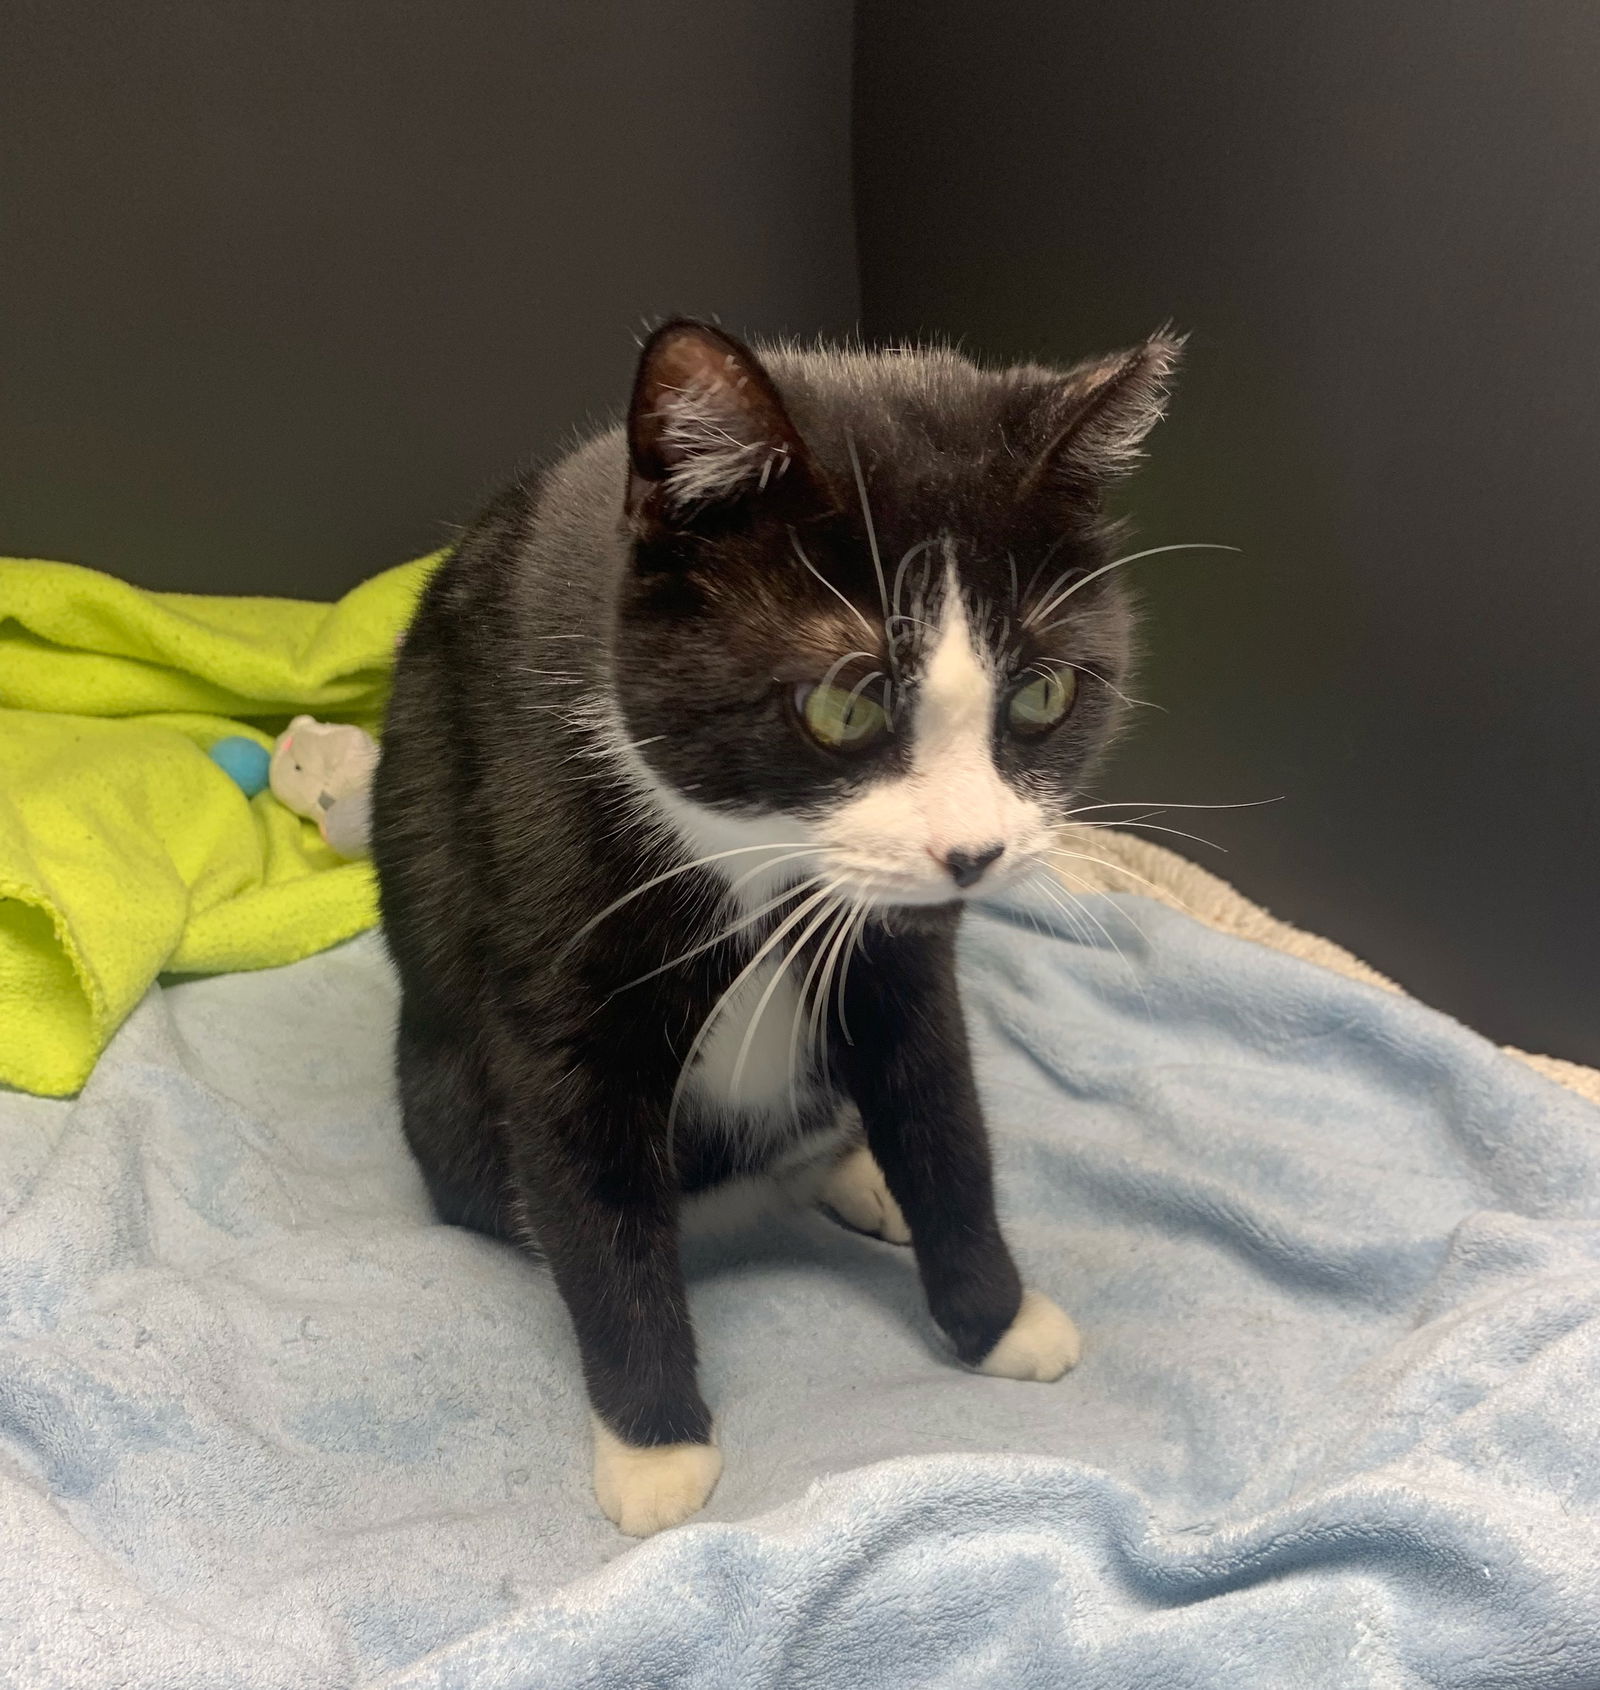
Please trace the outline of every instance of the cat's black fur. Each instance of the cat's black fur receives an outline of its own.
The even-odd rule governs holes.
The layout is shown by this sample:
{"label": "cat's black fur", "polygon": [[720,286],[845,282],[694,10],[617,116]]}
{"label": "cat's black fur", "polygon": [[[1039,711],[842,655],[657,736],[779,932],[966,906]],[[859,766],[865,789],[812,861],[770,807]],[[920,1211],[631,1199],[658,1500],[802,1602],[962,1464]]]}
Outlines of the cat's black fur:
{"label": "cat's black fur", "polygon": [[[908,618],[890,645],[873,545],[888,568],[936,535],[996,641],[1073,665],[1081,684],[1072,716],[1045,740],[1000,742],[996,766],[1018,789],[1064,803],[1108,737],[1128,656],[1128,617],[1115,572],[1075,596],[1048,633],[1023,627],[1025,605],[1109,556],[1099,495],[1154,419],[1175,346],[1165,339],[1064,374],[1033,367],[986,372],[954,353],[865,354],[746,349],[709,328],[677,322],[647,347],[628,423],[507,489],[466,533],[429,585],[399,661],[374,798],[374,845],[387,938],[403,984],[397,1056],[406,1131],[443,1218],[504,1237],[545,1255],[574,1321],[594,1410],[632,1445],[706,1442],[712,1417],[701,1395],[676,1238],[683,1195],[760,1168],[828,1126],[847,1098],[908,1222],[931,1311],[963,1361],[981,1361],[1017,1316],[1021,1283],[1001,1233],[953,968],[960,901],[879,908],[855,951],[841,1002],[829,997],[821,1062],[803,1056],[795,1119],[744,1133],[685,1097],[668,1131],[673,1095],[694,1036],[778,915],[640,980],[741,917],[727,884],[742,859],[680,873],[629,897],[692,856],[650,795],[663,788],[724,816],[820,814],[898,767],[903,741],[856,761],[820,748],[796,725],[793,692],[856,645],[896,676],[897,708],[914,708],[920,651]],[[735,374],[725,432],[762,474],[739,478],[737,454],[701,482],[680,479],[695,444],[664,426],[670,400],[716,365]]]}

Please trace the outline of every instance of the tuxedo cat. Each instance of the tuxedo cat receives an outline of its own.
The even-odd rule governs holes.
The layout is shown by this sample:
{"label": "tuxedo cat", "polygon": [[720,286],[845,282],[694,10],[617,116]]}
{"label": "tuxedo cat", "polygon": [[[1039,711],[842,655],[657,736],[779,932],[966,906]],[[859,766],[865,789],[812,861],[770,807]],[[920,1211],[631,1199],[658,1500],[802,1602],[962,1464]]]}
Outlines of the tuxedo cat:
{"label": "tuxedo cat", "polygon": [[1102,499],[1160,415],[1179,343],[1165,336],[1067,370],[983,367],[952,351],[753,350],[714,327],[679,319],[657,330],[642,351],[626,422],[503,491],[434,575],[402,649],[374,793],[374,846],[387,939],[402,982],[397,1061],[406,1132],[442,1218],[508,1239],[546,1259],[574,1322],[593,1414],[595,1492],[609,1518],[635,1536],[675,1524],[705,1504],[721,1469],[710,1410],[701,1396],[678,1247],[680,1222],[708,1196],[782,1179],[859,1229],[911,1245],[931,1312],[963,1364],[1012,1379],[1055,1380],[1077,1359],[1078,1337],[1065,1313],[1022,1285],[1000,1228],[955,976],[956,935],[967,901],[1045,869],[1059,822],[1112,731],[1130,651],[1130,619]]}

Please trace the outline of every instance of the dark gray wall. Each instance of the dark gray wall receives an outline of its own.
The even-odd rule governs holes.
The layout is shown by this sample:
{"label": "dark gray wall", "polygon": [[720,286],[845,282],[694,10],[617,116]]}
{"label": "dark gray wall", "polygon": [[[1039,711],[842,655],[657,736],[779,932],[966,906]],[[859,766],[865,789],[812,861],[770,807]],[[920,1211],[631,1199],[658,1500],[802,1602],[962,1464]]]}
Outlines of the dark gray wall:
{"label": "dark gray wall", "polygon": [[[1421,0],[1315,8],[1242,0],[1223,6],[863,0],[857,21],[856,180],[867,330],[881,337],[943,331],[990,352],[1059,356],[1125,341],[1171,315],[1195,333],[1180,404],[1137,495],[1147,542],[1218,538],[1245,546],[1245,561],[1163,558],[1144,565],[1154,647],[1144,694],[1163,702],[1106,786],[1116,796],[1285,802],[1197,819],[1233,851],[1220,869],[1285,915],[1332,934],[1492,1035],[1600,1061],[1595,848],[1600,760],[1595,359],[1600,293],[1600,14],[1587,0]],[[690,7],[527,0],[171,0],[158,7],[0,0],[8,73],[0,174],[0,550],[73,558],[161,587],[325,594],[442,539],[496,478],[619,401],[639,319],[675,309],[717,312],[752,333],[846,328],[856,315],[849,185],[850,7],[707,0]]]}
{"label": "dark gray wall", "polygon": [[870,335],[956,334],[987,353],[1066,356],[1132,339],[1170,315],[1195,337],[1174,417],[1134,495],[1146,543],[1223,539],[1247,549],[1242,562],[1178,556],[1141,563],[1154,643],[1143,694],[1161,703],[1105,785],[1110,796],[1201,801],[1286,796],[1268,808],[1169,816],[1233,848],[1213,866],[1285,916],[1337,937],[1420,994],[1501,1040],[1600,1062],[1600,660],[1600,474],[1600,10],[1588,0],[1402,0],[1317,6],[1238,0],[1222,5],[863,0],[857,42],[857,204],[865,324]]}
{"label": "dark gray wall", "polygon": [[330,595],[377,568],[436,545],[496,479],[622,401],[640,319],[676,310],[716,313],[754,333],[847,328],[856,312],[848,159],[850,7],[842,0],[791,7],[751,0],[698,0],[692,7],[603,0],[172,0],[126,7],[97,0],[3,0],[0,21],[7,71],[0,159],[0,551],[79,560],[157,587]]}

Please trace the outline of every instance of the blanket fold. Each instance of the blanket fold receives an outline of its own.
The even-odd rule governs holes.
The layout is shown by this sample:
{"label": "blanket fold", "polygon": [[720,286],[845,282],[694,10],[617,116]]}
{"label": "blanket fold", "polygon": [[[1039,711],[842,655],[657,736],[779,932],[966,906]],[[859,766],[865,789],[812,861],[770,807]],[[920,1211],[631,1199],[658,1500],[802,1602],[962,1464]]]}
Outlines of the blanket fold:
{"label": "blanket fold", "polygon": [[295,961],[372,925],[377,904],[369,865],[342,862],[324,847],[314,828],[263,794],[250,802],[205,753],[220,738],[241,732],[266,745],[295,712],[377,725],[396,646],[434,558],[389,569],[332,604],[149,592],[73,564],[0,560],[0,1083],[53,1096],[77,1091],[112,1033],[160,973],[250,969]]}

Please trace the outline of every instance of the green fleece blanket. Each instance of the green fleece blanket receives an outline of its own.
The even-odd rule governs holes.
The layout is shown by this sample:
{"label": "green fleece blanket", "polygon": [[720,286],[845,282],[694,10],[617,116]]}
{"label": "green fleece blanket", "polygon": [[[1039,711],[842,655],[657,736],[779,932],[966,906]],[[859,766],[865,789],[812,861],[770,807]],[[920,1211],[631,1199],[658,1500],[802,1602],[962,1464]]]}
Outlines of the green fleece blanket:
{"label": "green fleece blanket", "polygon": [[399,637],[435,558],[424,558],[378,575],[333,604],[147,592],[90,569],[57,563],[0,559],[0,1084],[56,1096],[78,1090],[113,1031],[161,972],[202,973],[273,966],[302,958],[370,926],[377,916],[370,865],[341,861],[324,847],[315,829],[264,793],[250,801],[206,753],[216,739],[242,733],[267,744],[296,712],[377,727]]}

